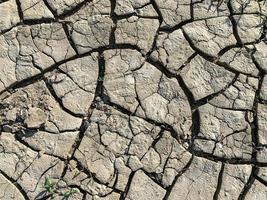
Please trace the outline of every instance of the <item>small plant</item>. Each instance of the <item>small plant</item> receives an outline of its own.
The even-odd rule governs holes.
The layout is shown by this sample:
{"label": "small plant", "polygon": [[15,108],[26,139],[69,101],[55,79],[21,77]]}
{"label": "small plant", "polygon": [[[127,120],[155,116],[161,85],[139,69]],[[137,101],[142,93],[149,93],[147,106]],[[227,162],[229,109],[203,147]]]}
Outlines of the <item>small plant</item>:
{"label": "small plant", "polygon": [[56,189],[55,188],[55,184],[57,183],[53,182],[52,181],[50,178],[46,177],[45,180],[44,187],[45,189],[48,193],[53,195],[54,194]]}
{"label": "small plant", "polygon": [[77,190],[73,188],[70,188],[69,190],[63,193],[62,192],[63,197],[67,199],[68,198],[74,194],[77,193]]}

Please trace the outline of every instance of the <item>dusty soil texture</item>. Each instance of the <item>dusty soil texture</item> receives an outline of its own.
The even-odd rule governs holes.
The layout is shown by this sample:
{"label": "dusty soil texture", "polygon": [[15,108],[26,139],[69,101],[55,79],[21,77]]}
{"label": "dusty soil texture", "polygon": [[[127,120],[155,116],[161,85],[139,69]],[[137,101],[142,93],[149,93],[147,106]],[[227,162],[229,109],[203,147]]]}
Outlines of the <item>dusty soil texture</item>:
{"label": "dusty soil texture", "polygon": [[267,200],[267,1],[261,0],[0,0],[0,200],[7,200],[171,200]]}

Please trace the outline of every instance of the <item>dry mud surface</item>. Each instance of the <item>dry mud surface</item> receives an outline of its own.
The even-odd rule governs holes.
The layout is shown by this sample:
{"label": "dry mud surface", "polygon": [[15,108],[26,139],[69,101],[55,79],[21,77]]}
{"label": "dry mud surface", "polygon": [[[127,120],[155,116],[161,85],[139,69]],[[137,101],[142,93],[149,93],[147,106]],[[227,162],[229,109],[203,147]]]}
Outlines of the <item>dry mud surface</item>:
{"label": "dry mud surface", "polygon": [[198,0],[0,0],[0,200],[43,200],[47,199],[94,200],[245,200],[267,200],[267,35],[267,2],[263,0],[229,0],[224,1]]}

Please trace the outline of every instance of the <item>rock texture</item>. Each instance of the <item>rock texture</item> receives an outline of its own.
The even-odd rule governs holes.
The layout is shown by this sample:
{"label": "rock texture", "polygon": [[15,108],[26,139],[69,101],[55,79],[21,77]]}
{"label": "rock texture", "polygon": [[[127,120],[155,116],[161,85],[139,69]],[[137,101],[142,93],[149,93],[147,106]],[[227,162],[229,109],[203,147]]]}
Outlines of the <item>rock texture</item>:
{"label": "rock texture", "polygon": [[156,200],[267,200],[267,0],[0,0],[0,200]]}

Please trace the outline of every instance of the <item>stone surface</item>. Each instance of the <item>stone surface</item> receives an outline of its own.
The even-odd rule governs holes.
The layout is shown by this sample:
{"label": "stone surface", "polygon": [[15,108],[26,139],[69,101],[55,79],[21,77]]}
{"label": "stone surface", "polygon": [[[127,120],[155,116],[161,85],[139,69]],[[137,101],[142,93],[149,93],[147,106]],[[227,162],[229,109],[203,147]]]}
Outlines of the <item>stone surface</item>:
{"label": "stone surface", "polygon": [[147,176],[141,171],[137,171],[134,176],[130,186],[129,191],[126,197],[127,200],[137,199],[144,200],[149,200],[151,199],[160,200],[164,197],[165,193],[164,189],[155,183]]}
{"label": "stone surface", "polygon": [[229,18],[227,17],[221,16],[223,17],[212,18],[204,20],[198,20],[191,23],[189,23],[183,26],[183,30],[184,30],[186,35],[189,37],[191,42],[194,46],[196,48],[200,51],[211,56],[217,56],[217,55],[220,51],[221,50],[227,47],[236,43],[236,40],[233,33],[233,26]]}
{"label": "stone surface", "polygon": [[252,186],[250,190],[249,190],[247,195],[246,198],[247,199],[262,199],[266,198],[266,192],[267,194],[266,186],[258,181],[255,181],[255,182]]}
{"label": "stone surface", "polygon": [[0,200],[148,200],[237,200],[262,200],[267,198],[267,66],[267,0],[80,0],[0,0]]}
{"label": "stone surface", "polygon": [[47,0],[48,5],[58,14],[56,15],[63,15],[67,13],[72,11],[73,10],[78,6],[82,4],[84,2],[81,0]]}
{"label": "stone surface", "polygon": [[42,24],[30,26],[19,26],[14,28],[10,31],[0,36],[0,41],[1,45],[0,50],[1,54],[0,57],[1,63],[4,63],[0,70],[1,74],[0,79],[0,91],[4,90],[16,82],[28,79],[39,74],[44,70],[52,66],[57,62],[61,62],[65,59],[69,58],[75,54],[75,53],[68,41],[64,31],[62,25],[58,23],[53,24],[53,26],[50,24]]}
{"label": "stone surface", "polygon": [[2,132],[1,135],[1,155],[0,153],[1,159],[1,172],[11,178],[15,180],[19,178],[26,168],[28,168],[31,164],[36,158],[38,154],[25,146],[15,139],[14,135],[10,133],[6,132]]}
{"label": "stone surface", "polygon": [[242,75],[239,75],[235,82],[231,85],[223,92],[217,96],[213,98],[210,102],[212,104],[222,108],[229,108],[237,110],[242,109],[253,110],[254,103],[256,94],[256,92],[258,89],[258,79],[251,77],[246,76],[241,74]]}
{"label": "stone surface", "polygon": [[45,153],[57,156],[64,158],[66,158],[71,155],[70,154],[72,147],[75,142],[77,135],[78,137],[78,132],[65,132],[58,134],[51,133],[43,131],[40,131],[33,134],[29,133],[28,135],[22,135],[20,136],[23,141],[24,141],[30,146],[35,149],[39,151],[45,152]]}
{"label": "stone surface", "polygon": [[267,100],[267,78],[265,75],[263,78],[261,87],[260,92],[260,98],[264,100]]}
{"label": "stone surface", "polygon": [[[22,89],[9,94],[8,98],[3,99],[1,98],[2,103],[6,105],[5,109],[1,109],[1,124],[4,125],[4,124],[9,125],[13,132],[22,131],[26,130],[22,127],[26,126],[27,127],[30,121],[31,115],[31,110],[34,109],[38,110],[40,109],[44,111],[42,114],[47,116],[46,119],[43,118],[38,125],[42,125],[43,129],[53,133],[57,133],[63,131],[78,130],[81,124],[82,119],[75,117],[61,109],[60,105],[53,97],[42,80],[34,84],[26,86]],[[5,115],[5,113],[9,113],[14,112],[15,117],[12,117],[12,115]],[[36,128],[35,126],[30,128]],[[37,117],[41,117],[40,115]]]}
{"label": "stone surface", "polygon": [[216,186],[218,175],[220,171],[220,164],[214,162],[199,158],[195,158],[186,172],[181,175],[177,180],[170,194],[169,198],[170,200],[181,199],[191,199],[189,200],[198,199],[202,199],[200,200],[208,199],[212,199],[214,193],[216,189]]}
{"label": "stone surface", "polygon": [[251,15],[245,14],[241,14],[243,15],[238,15],[234,16],[237,26],[237,31],[242,43],[247,43],[254,42],[260,39],[262,31],[263,31],[263,27],[261,26],[264,22],[262,17],[258,15],[250,14]]}
{"label": "stone surface", "polygon": [[1,191],[0,196],[1,199],[6,199],[15,200],[15,199],[19,200],[23,200],[24,198],[22,194],[20,193],[19,189],[14,186],[6,177],[1,174],[0,177],[0,187]]}
{"label": "stone surface", "polygon": [[248,1],[244,0],[231,0],[230,2],[233,9],[233,13],[237,14],[248,13],[252,13],[259,12],[261,8],[261,4],[260,4],[255,0]]}
{"label": "stone surface", "polygon": [[[228,1],[226,0],[220,1],[220,2],[212,0],[208,1],[201,1],[193,0],[193,16],[195,20],[201,19],[205,19],[210,18],[222,16],[229,16],[230,14],[230,12],[227,6]],[[221,4],[218,9],[218,3],[222,3]]]}
{"label": "stone surface", "polygon": [[254,76],[258,76],[259,71],[258,70],[255,64],[252,59],[252,54],[253,50],[252,46],[248,46],[245,48],[233,48],[228,51],[221,56],[219,60],[221,62],[227,65],[228,68],[229,66],[229,69],[232,69],[238,72],[240,72],[244,74],[248,74]]}
{"label": "stone surface", "polygon": [[118,20],[117,25],[115,33],[115,37],[116,43],[120,44],[124,43],[128,44],[135,45],[140,48],[142,52],[146,52],[146,53],[151,50],[156,33],[157,30],[159,25],[159,21],[156,19],[141,18],[134,16],[131,17],[126,19]]}
{"label": "stone surface", "polygon": [[88,51],[99,47],[108,45],[111,32],[113,26],[114,26],[112,21],[109,15],[111,9],[110,6],[110,2],[107,0],[94,0],[84,6],[72,15],[69,16],[65,19],[70,23],[67,23],[68,30],[71,38],[79,53],[84,53]]}
{"label": "stone surface", "polygon": [[200,151],[220,157],[227,158],[238,158],[250,160],[252,151],[252,142],[251,129],[249,121],[247,121],[247,116],[250,114],[243,111],[239,111],[224,109],[219,108],[215,106],[211,106],[209,103],[199,108],[200,120],[200,129],[198,137],[195,141],[195,147],[196,151]]}
{"label": "stone surface", "polygon": [[47,76],[50,84],[53,88],[57,97],[61,99],[63,105],[69,110],[76,114],[85,115],[87,114],[90,106],[94,98],[97,84],[98,74],[98,65],[97,54],[93,53],[92,55],[88,56],[82,58],[69,61],[64,64],[59,66],[59,70],[56,70]]}
{"label": "stone surface", "polygon": [[135,15],[134,14],[140,17],[157,17],[158,15],[153,6],[149,0],[119,0],[115,2],[117,3],[116,4],[114,12],[119,16],[131,15]]}
{"label": "stone surface", "polygon": [[141,67],[144,62],[144,57],[143,59],[142,54],[134,50],[126,50],[109,50],[104,52],[105,64],[106,65],[105,74],[104,86],[107,94],[112,102],[121,105],[132,112],[133,112],[137,109],[138,103],[136,95],[135,86],[135,79],[134,75],[132,71]]}
{"label": "stone surface", "polygon": [[267,126],[266,127],[267,120],[266,122],[267,112],[266,114],[267,109],[267,105],[262,104],[258,104],[257,112],[258,112],[257,118],[259,126],[259,142],[262,144],[266,144],[267,142],[267,137],[266,132]]}
{"label": "stone surface", "polygon": [[188,20],[191,18],[190,13],[190,5],[191,1],[189,0],[183,0],[179,1],[175,0],[155,0],[155,2],[157,5],[160,11],[163,18],[163,22],[161,26],[163,27],[167,27],[169,28],[179,24]]}
{"label": "stone surface", "polygon": [[54,17],[51,11],[46,7],[45,3],[41,0],[23,0],[19,3],[21,4],[21,9],[23,13],[23,17],[25,20],[38,19],[45,19],[54,18]]}
{"label": "stone surface", "polygon": [[254,57],[258,64],[260,68],[266,71],[267,69],[266,65],[267,59],[267,44],[263,42],[261,42],[255,45],[256,50],[254,54]]}
{"label": "stone surface", "polygon": [[169,34],[165,34],[163,33],[159,35],[157,41],[156,45],[156,49],[151,55],[152,59],[161,63],[171,72],[175,74],[179,74],[179,73],[184,66],[190,61],[190,57],[191,57],[195,54],[194,50],[190,47],[188,42],[184,36],[182,30],[179,29]]}
{"label": "stone surface", "polygon": [[[226,164],[223,170],[223,172],[222,183],[220,192],[218,196],[218,199],[226,199],[224,200],[233,199],[238,199],[239,196],[248,180],[251,173],[252,167],[248,165],[236,165]],[[248,199],[250,198],[245,198]]]}
{"label": "stone surface", "polygon": [[225,88],[231,83],[234,78],[234,74],[223,68],[213,63],[206,60],[200,56],[196,56],[196,57],[192,59],[190,63],[181,71],[181,75],[185,82],[185,83],[190,91],[192,92],[195,99],[198,100],[207,96],[218,92]]}
{"label": "stone surface", "polygon": [[19,14],[17,9],[17,5],[15,0],[8,0],[10,1],[5,1],[1,2],[0,11],[1,14],[0,19],[0,33],[5,31],[13,27],[18,23],[19,23],[20,19]]}

